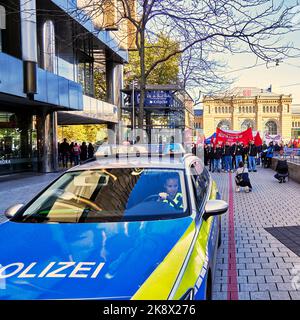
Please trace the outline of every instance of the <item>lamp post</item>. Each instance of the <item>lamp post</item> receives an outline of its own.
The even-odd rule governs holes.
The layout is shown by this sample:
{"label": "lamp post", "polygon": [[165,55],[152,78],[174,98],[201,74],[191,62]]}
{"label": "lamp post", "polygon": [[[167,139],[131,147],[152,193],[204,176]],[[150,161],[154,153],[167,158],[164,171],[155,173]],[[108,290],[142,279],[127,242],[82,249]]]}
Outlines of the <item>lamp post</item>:
{"label": "lamp post", "polygon": [[135,86],[137,83],[137,81],[136,80],[132,80],[132,135],[134,140],[135,138]]}

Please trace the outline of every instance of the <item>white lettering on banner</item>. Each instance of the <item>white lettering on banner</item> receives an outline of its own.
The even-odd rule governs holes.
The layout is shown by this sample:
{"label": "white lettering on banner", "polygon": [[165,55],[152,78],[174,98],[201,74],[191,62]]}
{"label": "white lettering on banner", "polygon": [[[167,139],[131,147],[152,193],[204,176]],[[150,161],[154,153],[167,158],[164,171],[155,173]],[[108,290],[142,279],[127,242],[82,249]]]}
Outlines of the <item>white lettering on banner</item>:
{"label": "white lettering on banner", "polygon": [[[98,276],[104,265],[104,263],[102,262],[98,264],[95,262],[69,262],[51,262],[40,272],[29,272],[32,270],[36,269],[38,262],[32,262],[27,265],[23,263],[19,262],[12,263],[4,266],[0,264],[0,280],[12,277],[18,274],[17,278],[66,278],[95,278]],[[61,273],[64,270],[68,270],[68,272]]]}

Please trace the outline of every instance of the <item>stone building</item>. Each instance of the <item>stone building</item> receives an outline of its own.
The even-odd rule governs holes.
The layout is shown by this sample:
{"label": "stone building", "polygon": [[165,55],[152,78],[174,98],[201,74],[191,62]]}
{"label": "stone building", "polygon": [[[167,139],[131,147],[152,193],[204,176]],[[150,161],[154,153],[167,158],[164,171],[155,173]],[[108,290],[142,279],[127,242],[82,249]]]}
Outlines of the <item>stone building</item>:
{"label": "stone building", "polygon": [[250,127],[256,131],[260,131],[262,136],[266,133],[273,134],[277,134],[281,135],[283,139],[288,140],[295,137],[295,134],[300,134],[296,126],[300,124],[300,113],[295,112],[292,106],[292,96],[290,95],[273,93],[271,89],[265,90],[254,87],[237,87],[227,92],[223,95],[215,96],[205,96],[203,102],[203,127],[205,136],[209,136],[215,132],[217,127],[229,130],[242,131]]}

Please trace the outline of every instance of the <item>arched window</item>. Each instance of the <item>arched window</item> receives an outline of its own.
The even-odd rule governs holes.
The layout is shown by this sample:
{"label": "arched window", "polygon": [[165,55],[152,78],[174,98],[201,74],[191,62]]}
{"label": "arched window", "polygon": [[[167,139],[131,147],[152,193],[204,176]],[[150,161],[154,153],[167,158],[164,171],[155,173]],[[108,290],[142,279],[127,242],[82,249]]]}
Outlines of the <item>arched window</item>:
{"label": "arched window", "polygon": [[265,131],[266,129],[267,133],[272,134],[277,134],[277,126],[276,122],[272,121],[268,121],[265,126]]}
{"label": "arched window", "polygon": [[266,111],[266,107],[264,106],[263,106],[263,113],[267,112]]}
{"label": "arched window", "polygon": [[268,114],[269,110],[269,106],[266,107],[266,111]]}
{"label": "arched window", "polygon": [[239,113],[241,113],[242,109],[243,108],[239,107]]}
{"label": "arched window", "polygon": [[222,109],[222,113],[225,113],[225,110],[223,106]]}
{"label": "arched window", "polygon": [[55,52],[55,31],[54,24],[52,20],[46,20],[43,25],[43,68],[48,71],[55,73],[57,73],[57,66]]}
{"label": "arched window", "polygon": [[254,126],[255,124],[253,120],[248,119],[244,121],[243,122],[241,126],[241,131],[244,131],[248,129],[249,128],[255,129],[254,128]]}
{"label": "arched window", "polygon": [[226,120],[223,120],[219,122],[217,127],[221,129],[230,130],[231,125],[230,121]]}
{"label": "arched window", "polygon": [[215,113],[217,113],[217,107],[215,107]]}

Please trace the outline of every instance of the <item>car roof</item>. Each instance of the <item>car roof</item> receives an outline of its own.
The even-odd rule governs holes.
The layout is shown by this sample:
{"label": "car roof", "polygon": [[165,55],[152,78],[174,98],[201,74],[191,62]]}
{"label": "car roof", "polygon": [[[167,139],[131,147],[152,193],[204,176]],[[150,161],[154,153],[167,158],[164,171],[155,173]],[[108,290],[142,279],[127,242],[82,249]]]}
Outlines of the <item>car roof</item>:
{"label": "car roof", "polygon": [[76,166],[69,169],[68,171],[89,170],[93,170],[107,168],[134,168],[139,167],[152,168],[175,169],[185,169],[190,163],[199,158],[191,154],[185,154],[185,155],[172,158],[166,156],[159,158],[158,156],[154,157],[148,157],[144,156],[138,157],[119,157],[121,158],[109,157],[105,158],[105,157]]}

